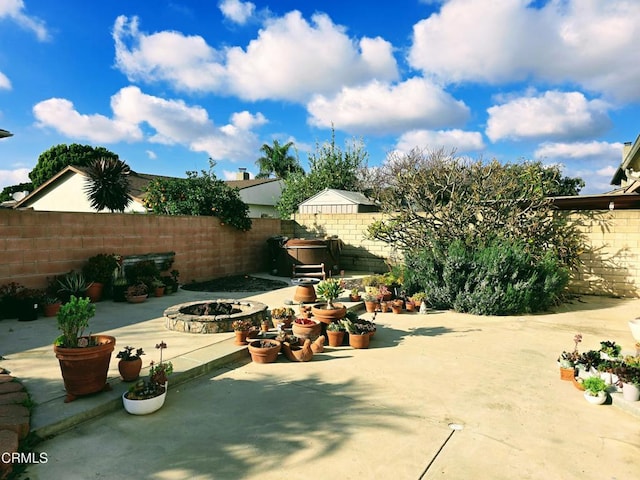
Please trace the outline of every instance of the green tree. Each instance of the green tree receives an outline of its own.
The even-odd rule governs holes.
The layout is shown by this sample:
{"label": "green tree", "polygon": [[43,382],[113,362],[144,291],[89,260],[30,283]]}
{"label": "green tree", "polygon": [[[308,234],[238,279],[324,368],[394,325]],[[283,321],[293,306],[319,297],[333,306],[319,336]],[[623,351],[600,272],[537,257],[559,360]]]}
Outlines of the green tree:
{"label": "green tree", "polygon": [[33,191],[33,185],[30,181],[25,183],[21,183],[16,185],[4,187],[0,195],[0,202],[8,201],[13,199],[13,194],[17,192],[21,192],[25,191],[29,192]]}
{"label": "green tree", "polygon": [[278,178],[285,179],[290,174],[295,172],[304,173],[304,171],[300,165],[297,158],[289,154],[289,149],[294,145],[292,141],[282,145],[279,144],[278,140],[273,140],[273,146],[264,143],[260,149],[264,155],[255,162],[259,167],[260,171],[255,178],[269,178],[272,173]]}
{"label": "green tree", "polygon": [[246,231],[251,229],[251,220],[248,215],[249,211],[248,205],[241,200],[238,189],[229,187],[224,181],[217,179],[212,170],[216,163],[211,162],[209,172],[202,170],[200,175],[193,171],[186,172],[188,178],[163,178],[152,181],[147,187],[144,200],[146,207],[156,214],[177,215],[217,216],[223,224],[228,224],[240,230]]}
{"label": "green tree", "polygon": [[343,152],[335,143],[335,135],[332,131],[331,141],[320,145],[316,143],[316,152],[309,155],[310,170],[306,175],[302,172],[294,172],[284,179],[284,187],[279,201],[276,206],[282,218],[287,218],[296,211],[298,207],[303,201],[327,188],[355,191],[362,191],[364,186],[360,180],[362,172],[366,170],[368,154],[365,150],[362,142],[352,141]]}
{"label": "green tree", "polygon": [[130,193],[130,185],[128,177],[130,170],[129,166],[121,160],[113,158],[101,158],[92,162],[89,166],[87,171],[88,177],[85,189],[90,201],[91,207],[99,211],[104,209],[108,209],[112,212],[116,211],[123,212],[132,200]]}
{"label": "green tree", "polygon": [[89,166],[93,161],[103,158],[109,158],[118,159],[118,155],[110,151],[103,147],[93,147],[89,145],[71,144],[72,145],[59,144],[42,153],[38,158],[37,164],[29,174],[29,177],[33,184],[34,189],[40,186],[68,165],[81,166]]}

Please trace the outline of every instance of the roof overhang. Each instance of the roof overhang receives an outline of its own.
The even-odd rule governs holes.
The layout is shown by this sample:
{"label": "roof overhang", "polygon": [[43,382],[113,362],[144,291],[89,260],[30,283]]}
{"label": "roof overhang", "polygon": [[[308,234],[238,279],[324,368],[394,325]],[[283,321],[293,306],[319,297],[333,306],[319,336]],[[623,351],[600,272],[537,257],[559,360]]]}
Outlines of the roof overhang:
{"label": "roof overhang", "polygon": [[14,135],[10,132],[6,130],[2,129],[0,129],[0,138],[4,138],[13,136]]}

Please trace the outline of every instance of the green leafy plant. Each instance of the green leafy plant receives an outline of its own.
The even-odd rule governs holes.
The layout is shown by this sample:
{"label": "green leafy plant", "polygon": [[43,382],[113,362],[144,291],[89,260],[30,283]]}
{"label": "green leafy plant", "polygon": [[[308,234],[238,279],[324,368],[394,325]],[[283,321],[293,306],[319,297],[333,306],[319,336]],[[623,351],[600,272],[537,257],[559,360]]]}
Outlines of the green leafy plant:
{"label": "green leafy plant", "polygon": [[89,324],[89,319],[95,315],[95,305],[91,303],[90,298],[79,298],[72,295],[67,303],[62,305],[57,315],[58,329],[63,332],[56,340],[56,345],[68,348],[76,348],[80,346],[88,346],[88,343],[79,341]]}
{"label": "green leafy plant", "polygon": [[346,328],[342,321],[337,321],[339,322],[332,322],[327,325],[326,330],[329,331],[335,332],[346,331]]}
{"label": "green leafy plant", "polygon": [[86,170],[88,177],[85,188],[85,192],[89,199],[91,207],[98,211],[105,209],[115,212],[123,212],[128,205],[132,202],[132,198],[130,194],[131,189],[128,177],[130,173],[130,168],[126,163],[119,159],[111,157],[102,157],[90,163]]}
{"label": "green leafy plant", "polygon": [[342,294],[344,290],[341,281],[335,278],[331,278],[326,280],[321,281],[316,287],[316,291],[317,295],[327,301],[327,307],[331,309],[337,308],[333,305],[333,301],[337,298]]}
{"label": "green leafy plant", "polygon": [[272,318],[277,319],[284,319],[291,318],[295,315],[295,311],[290,307],[282,307],[280,308],[274,308],[271,310],[271,314]]}
{"label": "green leafy plant", "polygon": [[89,258],[83,267],[82,272],[86,279],[91,282],[95,282],[107,284],[113,279],[114,274],[120,266],[115,255],[102,253]]}
{"label": "green leafy plant", "polygon": [[[124,361],[133,361],[138,359],[145,354],[142,348],[137,348],[129,346],[125,346],[123,350],[122,350],[117,354],[116,358],[122,359]],[[135,354],[134,352],[135,349]]]}
{"label": "green leafy plant", "polygon": [[58,292],[64,297],[77,296],[76,297],[84,296],[87,289],[92,283],[87,281],[83,273],[73,270],[61,276],[57,279],[59,286]]}
{"label": "green leafy plant", "polygon": [[600,344],[601,345],[600,352],[605,354],[612,358],[615,358],[619,356],[621,351],[621,346],[616,344],[616,342],[612,341],[601,341]]}
{"label": "green leafy plant", "polygon": [[598,396],[600,392],[605,392],[607,387],[606,383],[602,378],[593,376],[587,378],[583,380],[582,384],[585,388],[585,392],[592,396]]}

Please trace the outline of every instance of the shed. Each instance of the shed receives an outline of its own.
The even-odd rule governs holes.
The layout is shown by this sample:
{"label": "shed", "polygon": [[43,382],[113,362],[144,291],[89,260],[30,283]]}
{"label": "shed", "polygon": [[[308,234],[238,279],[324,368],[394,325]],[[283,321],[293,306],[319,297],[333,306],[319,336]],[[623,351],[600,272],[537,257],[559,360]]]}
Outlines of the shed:
{"label": "shed", "polygon": [[361,193],[356,192],[327,188],[301,203],[298,210],[300,214],[327,213],[335,214],[375,212],[379,210],[378,206],[371,200]]}

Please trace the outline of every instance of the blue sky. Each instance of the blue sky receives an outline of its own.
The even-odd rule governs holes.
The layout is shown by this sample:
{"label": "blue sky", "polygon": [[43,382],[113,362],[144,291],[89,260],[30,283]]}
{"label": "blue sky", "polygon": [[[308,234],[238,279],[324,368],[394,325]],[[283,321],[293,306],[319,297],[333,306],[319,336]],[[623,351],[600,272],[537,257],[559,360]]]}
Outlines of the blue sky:
{"label": "blue sky", "polygon": [[24,182],[42,152],[59,143],[79,143],[107,147],[139,172],[183,177],[186,170],[208,169],[208,158],[216,159],[216,176],[230,179],[241,166],[257,174],[255,162],[264,143],[293,141],[305,169],[309,152],[330,137],[333,124],[339,146],[355,138],[364,141],[371,166],[379,165],[392,150],[455,148],[460,155],[511,162],[527,159],[562,165],[565,175],[580,176],[588,183],[582,194],[610,191],[609,183],[621,159],[623,142],[634,141],[640,132],[640,1],[632,0],[397,0],[393,2],[349,1],[119,0],[92,2],[77,0],[0,0],[0,126],[15,135],[0,141],[0,187]]}

